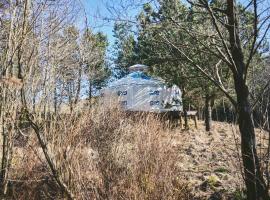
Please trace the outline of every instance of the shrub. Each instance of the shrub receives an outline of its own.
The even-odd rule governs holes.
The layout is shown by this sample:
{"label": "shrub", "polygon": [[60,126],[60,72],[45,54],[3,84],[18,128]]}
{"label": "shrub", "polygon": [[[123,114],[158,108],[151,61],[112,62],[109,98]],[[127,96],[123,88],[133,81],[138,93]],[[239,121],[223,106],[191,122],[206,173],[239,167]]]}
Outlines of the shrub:
{"label": "shrub", "polygon": [[[155,114],[138,113],[128,114],[122,111],[116,106],[109,106],[99,105],[84,113],[69,115],[62,115],[58,117],[51,117],[49,123],[46,120],[46,125],[43,129],[50,154],[62,178],[77,199],[172,199],[187,200],[192,198],[191,194],[187,186],[181,179],[181,175],[175,166],[176,158],[176,150],[172,148],[169,131]],[[58,199],[64,198],[63,194],[56,184],[46,163],[42,152],[37,143],[34,135],[30,134],[27,145],[23,147],[17,148],[17,154],[16,162],[12,174],[12,178],[20,181],[12,186],[11,194],[14,198],[31,199],[47,199],[51,198]]]}

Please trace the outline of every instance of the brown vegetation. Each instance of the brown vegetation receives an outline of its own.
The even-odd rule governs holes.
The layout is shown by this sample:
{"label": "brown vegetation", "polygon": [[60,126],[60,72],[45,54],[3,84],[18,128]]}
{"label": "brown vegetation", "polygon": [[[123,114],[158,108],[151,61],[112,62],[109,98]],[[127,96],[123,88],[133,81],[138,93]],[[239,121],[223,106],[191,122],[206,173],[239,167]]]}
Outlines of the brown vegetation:
{"label": "brown vegetation", "polygon": [[[56,119],[51,118],[44,127],[44,136],[46,139],[49,152],[62,179],[67,185],[70,191],[79,199],[192,199],[191,194],[186,184],[181,178],[181,174],[176,165],[177,161],[177,149],[173,148],[172,137],[168,129],[164,128],[160,120],[156,117],[152,115],[139,115],[135,117],[128,117],[116,107],[110,109],[102,107],[98,107],[82,115],[74,115],[60,116]],[[10,179],[9,195],[16,199],[44,199],[57,198],[59,199],[64,197],[60,189],[55,182],[41,150],[35,139],[35,135],[29,130],[26,143],[18,144],[15,149]]]}
{"label": "brown vegetation", "polygon": [[[153,114],[135,114],[135,116],[128,115],[116,107],[96,106],[82,114],[75,113],[57,116],[51,116],[47,123],[42,125],[44,137],[47,143],[49,154],[61,178],[76,199],[178,199],[182,200],[195,199],[237,199],[237,195],[241,197],[244,186],[240,172],[241,168],[239,146],[239,134],[233,125],[215,122],[211,132],[206,132],[202,121],[199,122],[199,130],[192,127],[188,130],[181,130],[180,128],[170,129],[165,126],[162,120]],[[17,199],[62,199],[66,197],[55,180],[33,132],[25,124],[24,135],[17,135],[9,179],[8,196]],[[264,149],[267,139],[264,132],[258,132],[259,143],[260,149]]]}

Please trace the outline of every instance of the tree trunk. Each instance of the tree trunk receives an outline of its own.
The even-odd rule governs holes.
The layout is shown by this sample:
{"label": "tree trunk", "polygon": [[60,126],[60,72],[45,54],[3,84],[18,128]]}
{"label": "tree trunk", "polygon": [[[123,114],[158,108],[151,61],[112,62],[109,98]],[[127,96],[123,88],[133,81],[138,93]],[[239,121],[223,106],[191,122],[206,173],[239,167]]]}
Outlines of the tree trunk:
{"label": "tree trunk", "polygon": [[183,107],[184,121],[184,127],[186,130],[189,129],[188,119],[187,112],[187,103],[185,97],[186,91],[185,93],[185,89],[183,86],[182,91],[182,95],[183,103]]}
{"label": "tree trunk", "polygon": [[246,190],[247,188],[247,200],[268,200],[269,198],[268,189],[265,182],[261,169],[259,160],[256,149],[256,140],[254,126],[252,119],[252,112],[251,106],[249,100],[249,90],[245,82],[247,74],[247,70],[244,61],[244,56],[243,52],[240,38],[239,33],[239,27],[237,15],[236,4],[235,0],[227,0],[227,9],[226,13],[228,18],[228,25],[227,27],[229,35],[229,44],[230,42],[229,50],[231,54],[233,62],[231,67],[232,73],[233,71],[235,89],[237,97],[237,103],[236,108],[238,112],[238,118],[239,128],[241,135],[241,149],[244,171]]}
{"label": "tree trunk", "polygon": [[72,99],[73,94],[73,90],[72,83],[68,83],[68,99],[69,103],[70,113],[73,113],[73,97]]}
{"label": "tree trunk", "polygon": [[57,101],[58,101],[57,94],[57,89],[55,84],[54,86],[54,113],[57,114],[57,104],[58,106]]}
{"label": "tree trunk", "polygon": [[27,115],[28,121],[29,121],[31,126],[35,132],[44,155],[48,165],[52,173],[54,178],[63,192],[64,193],[66,194],[69,200],[75,199],[74,195],[72,192],[64,182],[59,171],[56,166],[53,160],[49,154],[49,151],[46,143],[45,140],[42,135],[41,132],[40,128],[33,122],[29,115],[27,110],[26,109]]}
{"label": "tree trunk", "polygon": [[223,116],[224,114],[223,118],[225,119],[225,122],[229,122],[226,110],[225,105],[224,99],[222,99],[223,109]]}
{"label": "tree trunk", "polygon": [[81,82],[82,72],[82,68],[79,68],[79,72],[78,70],[79,76],[77,82],[77,88],[75,98],[74,104],[76,105],[78,102],[80,98],[81,86]]}
{"label": "tree trunk", "polygon": [[188,119],[186,107],[184,105],[183,109],[184,115],[184,127],[186,130],[189,129]]}
{"label": "tree trunk", "polygon": [[36,94],[34,91],[32,99],[32,108],[34,114],[36,111]]}
{"label": "tree trunk", "polygon": [[238,118],[239,128],[241,135],[241,145],[242,157],[244,169],[245,181],[247,192],[248,200],[268,200],[269,198],[268,190],[265,181],[264,181],[256,148],[256,142],[254,126],[252,119],[252,115],[251,106],[248,97],[249,92],[247,86],[242,82],[236,80],[236,86],[238,109]]}
{"label": "tree trunk", "polygon": [[89,82],[89,90],[88,92],[89,104],[90,109],[92,105],[91,99],[92,101],[92,84],[90,78],[88,82]]}
{"label": "tree trunk", "polygon": [[0,183],[1,187],[0,185],[2,195],[4,196],[6,195],[7,187],[6,187],[8,182],[7,179],[7,177],[9,169],[9,163],[8,165],[9,157],[9,150],[8,146],[9,142],[9,134],[7,128],[7,123],[6,118],[7,114],[6,110],[3,105],[5,105],[7,100],[7,91],[6,87],[2,85],[3,87],[1,97],[1,110],[0,123],[2,138],[2,153],[1,164]]}
{"label": "tree trunk", "polygon": [[205,102],[205,125],[206,131],[210,131],[211,127],[212,117],[212,109],[210,104],[211,98],[208,93],[207,95],[206,93]]}

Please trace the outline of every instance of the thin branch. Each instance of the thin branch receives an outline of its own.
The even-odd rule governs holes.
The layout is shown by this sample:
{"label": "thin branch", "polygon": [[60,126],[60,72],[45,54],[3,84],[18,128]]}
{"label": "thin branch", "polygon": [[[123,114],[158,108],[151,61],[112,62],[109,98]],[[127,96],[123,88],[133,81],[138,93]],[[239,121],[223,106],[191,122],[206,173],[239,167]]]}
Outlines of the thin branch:
{"label": "thin branch", "polygon": [[252,111],[254,109],[261,98],[262,96],[266,91],[270,85],[270,78],[263,88],[259,94],[257,98],[254,102],[252,106]]}
{"label": "thin branch", "polygon": [[238,71],[231,54],[228,46],[227,45],[222,33],[221,32],[221,31],[217,23],[217,20],[214,14],[212,9],[209,5],[208,2],[205,2],[206,9],[207,9],[212,19],[213,24],[220,38],[225,49],[227,56],[228,54],[229,59],[232,64],[233,65],[229,65],[229,66],[234,73],[238,73]]}
{"label": "thin branch", "polygon": [[257,5],[257,0],[253,0],[254,13],[253,28],[253,39],[250,52],[249,53],[248,59],[247,62],[244,73],[244,80],[246,80],[247,76],[247,72],[252,59],[254,54],[255,45],[257,40],[258,34],[258,22]]}

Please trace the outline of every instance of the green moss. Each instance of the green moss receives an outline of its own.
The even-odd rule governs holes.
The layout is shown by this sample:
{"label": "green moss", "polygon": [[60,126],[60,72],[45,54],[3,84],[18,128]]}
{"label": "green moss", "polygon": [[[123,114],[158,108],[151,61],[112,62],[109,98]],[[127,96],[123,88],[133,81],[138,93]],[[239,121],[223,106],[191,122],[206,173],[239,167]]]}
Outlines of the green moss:
{"label": "green moss", "polygon": [[220,167],[216,169],[215,168],[214,172],[223,173],[230,173],[230,170],[223,167]]}
{"label": "green moss", "polygon": [[210,187],[215,187],[215,185],[217,185],[218,180],[216,176],[209,176],[207,181]]}

